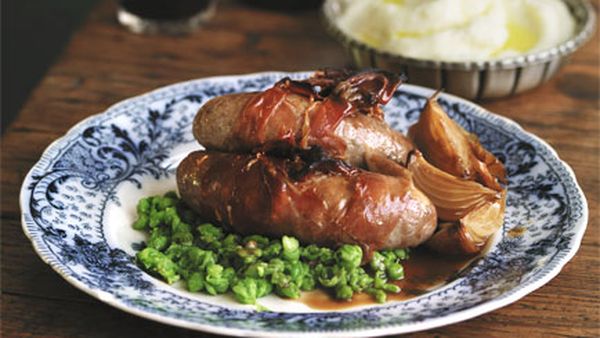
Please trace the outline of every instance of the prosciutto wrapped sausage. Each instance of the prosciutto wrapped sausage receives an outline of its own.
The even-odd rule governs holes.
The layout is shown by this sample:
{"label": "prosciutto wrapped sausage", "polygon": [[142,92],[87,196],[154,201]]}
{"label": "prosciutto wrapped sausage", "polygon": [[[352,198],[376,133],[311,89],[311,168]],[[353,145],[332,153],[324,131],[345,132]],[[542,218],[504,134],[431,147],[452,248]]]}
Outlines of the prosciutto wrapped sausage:
{"label": "prosciutto wrapped sausage", "polygon": [[354,166],[365,167],[365,153],[378,152],[399,163],[405,164],[409,152],[414,148],[411,142],[405,136],[391,128],[383,119],[383,113],[380,106],[388,102],[401,81],[397,75],[381,71],[372,71],[355,74],[341,71],[322,71],[306,81],[294,81],[288,78],[281,80],[271,88],[262,92],[230,94],[214,98],[202,106],[194,120],[193,131],[196,139],[208,149],[239,153],[277,148],[296,149],[306,149],[317,147],[329,156],[343,160]]}
{"label": "prosciutto wrapped sausage", "polygon": [[233,154],[211,151],[198,151],[190,154],[178,167],[177,182],[180,194],[185,201],[204,218],[227,226],[241,234],[259,234],[271,236],[292,235],[304,242],[336,247],[343,243],[354,243],[363,246],[367,258],[375,249],[413,247],[427,240],[436,228],[436,211],[429,199],[415,187],[409,178],[400,176],[395,177],[354,168],[336,160],[324,160],[310,164],[298,159],[285,159],[269,157],[262,153],[252,154]]}
{"label": "prosciutto wrapped sausage", "polygon": [[483,148],[475,136],[466,132],[446,115],[436,101],[436,96],[429,100],[417,124],[411,127],[409,134],[411,141],[384,122],[381,106],[389,101],[401,81],[398,76],[381,71],[354,73],[342,71],[321,71],[303,82],[285,78],[263,92],[231,94],[214,98],[202,106],[193,122],[194,137],[209,150],[191,153],[178,167],[177,182],[181,197],[206,220],[217,222],[241,234],[260,234],[270,236],[292,235],[307,243],[331,246],[359,243],[367,255],[378,249],[412,247],[422,243],[444,254],[474,254],[480,252],[502,223],[506,203],[505,174],[503,164]]}

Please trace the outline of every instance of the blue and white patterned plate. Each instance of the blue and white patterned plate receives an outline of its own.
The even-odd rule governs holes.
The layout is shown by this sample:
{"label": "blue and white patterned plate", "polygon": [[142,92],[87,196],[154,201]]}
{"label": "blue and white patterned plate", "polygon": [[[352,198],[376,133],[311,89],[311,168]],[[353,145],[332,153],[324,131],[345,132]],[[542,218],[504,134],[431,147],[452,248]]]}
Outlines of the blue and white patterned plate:
{"label": "blue and white patterned plate", "polygon": [[[24,180],[20,197],[24,230],[42,259],[74,286],[110,305],[142,317],[181,327],[232,335],[347,337],[411,332],[462,321],[512,303],[548,282],[577,251],[587,224],[588,214],[586,201],[572,171],[545,142],[521,129],[515,122],[492,114],[469,102],[449,95],[442,95],[440,101],[451,117],[468,130],[477,134],[484,145],[505,163],[510,182],[504,227],[488,254],[452,283],[415,299],[332,312],[312,310],[301,303],[267,297],[261,304],[272,311],[257,311],[252,307],[237,304],[227,296],[214,297],[189,293],[180,288],[170,286],[144,273],[134,264],[134,254],[144,236],[130,227],[135,215],[135,204],[140,197],[175,189],[174,170],[178,162],[190,151],[199,147],[192,137],[191,122],[198,108],[209,98],[227,93],[262,90],[284,76],[303,79],[310,73],[260,73],[251,75],[208,78],[172,85],[112,106],[105,112],[82,121],[49,147]],[[404,84],[385,109],[389,123],[398,130],[406,132],[408,126],[415,122],[431,90]]]}

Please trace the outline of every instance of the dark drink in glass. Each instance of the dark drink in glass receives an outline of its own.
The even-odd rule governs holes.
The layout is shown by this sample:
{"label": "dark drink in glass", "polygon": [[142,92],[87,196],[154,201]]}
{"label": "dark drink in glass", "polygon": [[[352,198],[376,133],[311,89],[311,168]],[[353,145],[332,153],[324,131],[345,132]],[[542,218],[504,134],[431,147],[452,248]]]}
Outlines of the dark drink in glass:
{"label": "dark drink in glass", "polygon": [[215,0],[119,0],[118,18],[120,22],[134,32],[139,33],[156,33],[179,34],[187,33],[192,31],[214,14],[216,2]]}

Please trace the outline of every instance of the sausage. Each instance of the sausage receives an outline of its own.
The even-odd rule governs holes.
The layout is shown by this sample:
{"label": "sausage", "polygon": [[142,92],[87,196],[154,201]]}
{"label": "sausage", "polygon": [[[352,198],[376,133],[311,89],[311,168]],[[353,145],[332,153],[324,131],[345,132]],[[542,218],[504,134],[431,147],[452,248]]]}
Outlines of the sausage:
{"label": "sausage", "polygon": [[425,195],[415,188],[411,180],[404,177],[394,177],[351,167],[339,160],[327,160],[309,165],[298,160],[271,157],[263,154],[234,154],[211,151],[195,151],[183,160],[177,169],[177,185],[183,200],[194,210],[207,220],[219,223],[242,235],[257,234],[272,236],[293,235],[303,242],[334,247],[345,243],[361,245],[367,258],[375,250],[386,248],[400,248],[417,246],[431,236],[436,226],[436,215],[435,208]]}
{"label": "sausage", "polygon": [[336,79],[318,93],[310,86],[315,83],[324,86],[322,80],[305,83],[285,79],[263,92],[231,94],[213,98],[201,107],[194,120],[193,131],[195,138],[208,149],[230,152],[250,152],[259,148],[263,150],[271,148],[302,148],[320,147],[327,155],[346,161],[353,166],[364,167],[366,152],[380,152],[396,162],[405,164],[409,153],[414,147],[411,141],[399,132],[392,129],[383,119],[383,114],[379,105],[388,101],[400,80],[389,80],[390,75],[370,72],[357,74],[343,80]]}

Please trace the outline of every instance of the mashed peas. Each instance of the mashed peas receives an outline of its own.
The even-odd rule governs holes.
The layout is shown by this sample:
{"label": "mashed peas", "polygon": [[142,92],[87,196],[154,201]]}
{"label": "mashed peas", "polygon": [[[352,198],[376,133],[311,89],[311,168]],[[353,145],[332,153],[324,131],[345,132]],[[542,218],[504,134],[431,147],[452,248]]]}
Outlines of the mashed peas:
{"label": "mashed peas", "polygon": [[299,298],[302,292],[319,288],[328,291],[334,298],[350,300],[356,292],[366,292],[379,302],[386,301],[386,293],[397,293],[401,291],[398,286],[390,282],[402,279],[405,275],[400,261],[408,258],[408,250],[387,250],[376,252],[368,264],[361,266],[363,251],[358,245],[343,245],[335,250],[314,245],[302,246],[295,237],[269,238],[257,235],[243,237],[226,231],[220,227],[204,222],[178,198],[175,193],[171,192],[161,196],[154,196],[141,199],[137,206],[138,219],[131,225],[134,229],[147,232],[149,236],[145,248],[137,253],[136,257],[139,267],[170,284],[182,280],[189,291],[215,295],[231,292],[237,301],[244,304],[255,304],[257,299],[272,294],[285,298]]}

